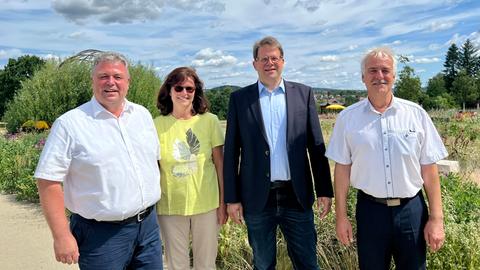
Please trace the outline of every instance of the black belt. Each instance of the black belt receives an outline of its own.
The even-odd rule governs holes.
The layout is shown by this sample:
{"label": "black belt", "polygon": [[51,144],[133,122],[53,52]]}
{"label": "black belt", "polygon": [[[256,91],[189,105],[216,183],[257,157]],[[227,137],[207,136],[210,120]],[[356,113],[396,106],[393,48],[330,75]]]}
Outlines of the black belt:
{"label": "black belt", "polygon": [[278,181],[272,181],[270,187],[270,189],[278,189],[287,188],[291,186],[291,181],[289,180],[280,180]]}
{"label": "black belt", "polygon": [[361,190],[357,190],[360,197],[376,202],[382,204],[389,206],[398,206],[402,205],[406,203],[412,199],[418,196],[421,191],[420,191],[415,195],[413,197],[405,198],[378,198],[370,195],[366,193]]}
{"label": "black belt", "polygon": [[104,223],[121,224],[119,225],[134,223],[139,223],[143,221],[152,211],[153,210],[155,205],[153,205],[141,211],[137,214],[123,220],[117,221],[99,221],[92,219],[87,219],[77,214],[78,216],[88,221],[99,222]]}

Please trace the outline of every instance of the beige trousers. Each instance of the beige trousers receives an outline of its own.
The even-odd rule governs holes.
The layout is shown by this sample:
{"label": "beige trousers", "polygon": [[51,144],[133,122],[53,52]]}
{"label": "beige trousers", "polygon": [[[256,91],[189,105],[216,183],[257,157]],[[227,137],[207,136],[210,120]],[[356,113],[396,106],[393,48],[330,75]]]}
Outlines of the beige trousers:
{"label": "beige trousers", "polygon": [[190,270],[190,260],[189,256],[190,252],[190,232],[191,234],[193,261],[193,269],[198,270],[207,270],[216,269],[215,261],[217,256],[218,236],[220,226],[218,225],[217,220],[216,209],[206,213],[188,216],[168,215],[159,215],[158,219],[163,242],[166,262],[168,270]]}

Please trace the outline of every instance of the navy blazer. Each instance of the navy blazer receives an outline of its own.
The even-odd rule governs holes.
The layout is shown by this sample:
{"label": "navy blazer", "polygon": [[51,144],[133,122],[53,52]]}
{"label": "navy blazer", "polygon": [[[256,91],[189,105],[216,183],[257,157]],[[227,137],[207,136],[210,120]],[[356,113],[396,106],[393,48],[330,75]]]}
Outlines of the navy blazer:
{"label": "navy blazer", "polygon": [[[231,93],[227,118],[224,159],[224,199],[226,203],[236,203],[241,202],[245,212],[252,213],[259,213],[264,209],[270,189],[270,151],[264,127],[259,98],[258,82]],[[299,203],[306,209],[311,208],[315,198],[313,187],[315,187],[316,197],[333,197],[333,192],[329,165],[328,160],[325,156],[325,146],[316,109],[313,91],[310,87],[297,83],[284,81],[286,95],[287,117],[287,150],[293,188]]]}

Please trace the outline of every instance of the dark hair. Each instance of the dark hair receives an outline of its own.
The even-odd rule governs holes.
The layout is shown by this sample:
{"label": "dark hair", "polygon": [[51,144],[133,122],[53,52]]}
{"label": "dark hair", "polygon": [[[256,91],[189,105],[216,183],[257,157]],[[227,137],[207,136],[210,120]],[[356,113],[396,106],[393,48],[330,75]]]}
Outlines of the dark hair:
{"label": "dark hair", "polygon": [[283,49],[279,41],[275,38],[271,36],[266,36],[260,40],[255,42],[253,48],[253,59],[256,60],[258,56],[258,51],[260,47],[267,45],[267,46],[271,46],[275,48],[278,48],[280,52],[280,56],[283,57],[284,55]]}
{"label": "dark hair", "polygon": [[192,115],[202,114],[208,111],[209,105],[207,100],[204,94],[204,85],[198,76],[193,68],[187,67],[180,67],[176,68],[168,74],[160,88],[159,93],[157,99],[157,107],[162,115],[166,115],[170,114],[173,110],[173,105],[170,94],[172,87],[186,80],[189,78],[193,79],[195,86],[194,98],[192,104]]}

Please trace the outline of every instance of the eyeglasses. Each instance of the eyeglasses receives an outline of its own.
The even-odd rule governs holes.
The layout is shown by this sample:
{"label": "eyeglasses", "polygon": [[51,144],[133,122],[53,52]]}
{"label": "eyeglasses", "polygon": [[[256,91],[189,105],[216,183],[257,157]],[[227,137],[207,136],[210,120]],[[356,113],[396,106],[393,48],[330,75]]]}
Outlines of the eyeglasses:
{"label": "eyeglasses", "polygon": [[176,93],[177,92],[183,92],[181,91],[186,90],[187,93],[193,93],[195,90],[195,88],[190,86],[185,87],[177,85],[173,87]]}
{"label": "eyeglasses", "polygon": [[278,63],[281,60],[283,60],[283,57],[264,57],[262,58],[256,58],[256,61],[258,61],[262,63],[262,64],[266,64],[270,61],[274,64]]}

